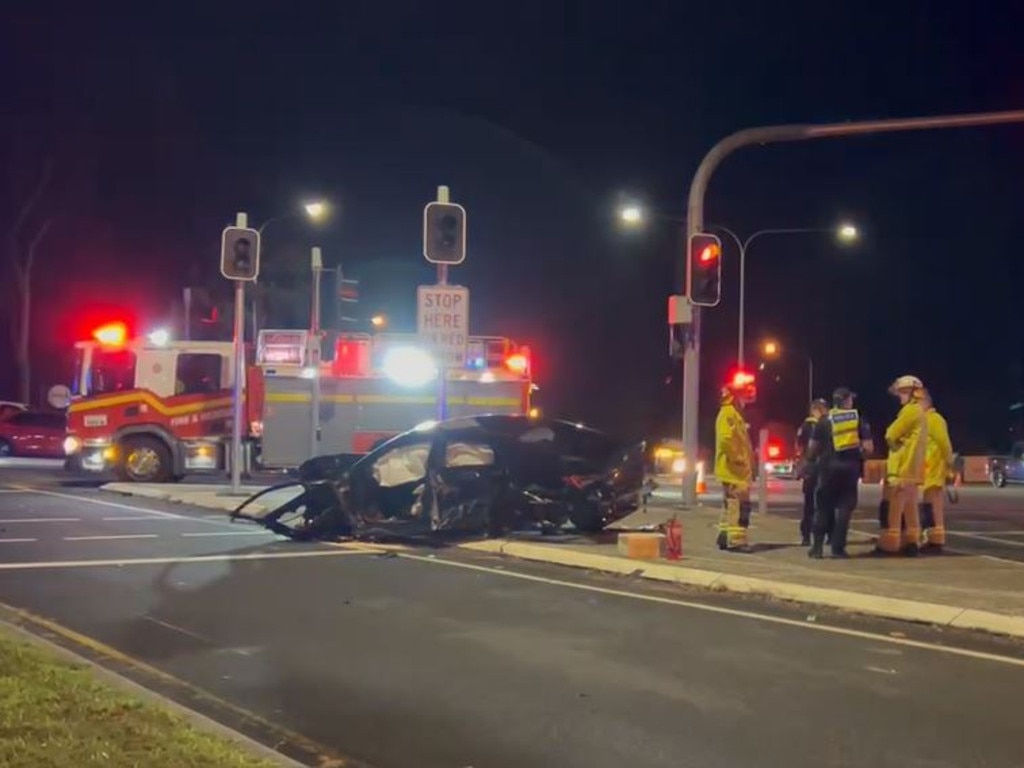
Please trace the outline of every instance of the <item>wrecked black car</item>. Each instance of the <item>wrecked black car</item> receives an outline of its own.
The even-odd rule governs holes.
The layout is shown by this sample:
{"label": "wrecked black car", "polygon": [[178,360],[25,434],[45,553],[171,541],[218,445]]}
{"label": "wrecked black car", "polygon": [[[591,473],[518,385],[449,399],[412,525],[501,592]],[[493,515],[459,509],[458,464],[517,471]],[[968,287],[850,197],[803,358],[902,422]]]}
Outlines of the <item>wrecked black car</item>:
{"label": "wrecked black car", "polygon": [[[495,536],[525,528],[559,529],[570,521],[578,531],[595,532],[641,507],[653,488],[645,473],[645,443],[628,444],[586,426],[565,421],[532,419],[525,416],[489,415],[430,422],[390,439],[365,455],[342,454],[312,458],[298,469],[298,481],[272,487],[247,499],[232,514],[233,519],[248,519],[294,539],[369,538],[417,536],[445,531],[475,532]],[[246,511],[257,500],[292,486],[302,491],[283,504],[265,511]]]}

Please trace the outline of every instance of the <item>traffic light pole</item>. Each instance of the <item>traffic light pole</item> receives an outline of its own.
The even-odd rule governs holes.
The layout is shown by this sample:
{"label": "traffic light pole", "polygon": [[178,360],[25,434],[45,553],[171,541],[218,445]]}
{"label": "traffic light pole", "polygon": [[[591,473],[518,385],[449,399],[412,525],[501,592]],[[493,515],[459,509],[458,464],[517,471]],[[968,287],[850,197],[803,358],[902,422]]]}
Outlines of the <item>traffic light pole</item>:
{"label": "traffic light pole", "polygon": [[[694,174],[689,193],[687,223],[689,237],[701,232],[704,224],[704,206],[706,191],[712,175],[724,159],[737,150],[752,145],[801,141],[848,136],[952,128],[973,127],[1024,122],[1024,110],[1011,111],[813,125],[785,125],[760,127],[742,130],[724,138],[708,151]],[[683,478],[682,497],[684,506],[692,507],[697,504],[696,483],[696,461],[699,444],[698,424],[699,412],[700,328],[701,309],[695,306],[693,310],[693,322],[685,345],[683,383],[683,438],[685,455],[695,459],[688,462]]]}
{"label": "traffic light pole", "polygon": [[[240,494],[242,454],[242,430],[244,414],[243,403],[243,383],[246,372],[244,342],[245,312],[245,298],[244,281],[234,280],[234,315],[233,348],[234,357],[233,406],[231,456],[231,494]],[[236,226],[245,229],[248,225],[247,214],[239,211],[236,215]]]}
{"label": "traffic light pole", "polygon": [[[441,359],[438,366],[437,413],[437,421],[444,421],[447,416],[447,360]],[[448,264],[436,264],[437,285],[445,287],[448,283]],[[450,192],[448,187],[440,184],[437,189],[437,203],[450,203]]]}

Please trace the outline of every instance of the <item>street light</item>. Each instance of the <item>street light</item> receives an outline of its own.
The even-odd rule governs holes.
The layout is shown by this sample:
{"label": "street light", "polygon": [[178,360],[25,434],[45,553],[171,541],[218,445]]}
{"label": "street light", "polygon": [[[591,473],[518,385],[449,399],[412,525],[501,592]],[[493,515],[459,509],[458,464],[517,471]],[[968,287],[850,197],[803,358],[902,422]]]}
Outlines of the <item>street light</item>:
{"label": "street light", "polygon": [[637,226],[643,222],[643,209],[638,205],[633,204],[620,207],[618,214],[620,221],[628,226]]}
{"label": "street light", "polygon": [[710,228],[719,230],[730,236],[738,246],[740,261],[739,292],[738,347],[737,351],[738,365],[743,366],[745,357],[744,340],[745,312],[745,267],[747,250],[755,239],[768,235],[806,234],[819,233],[833,233],[840,242],[851,243],[859,237],[858,229],[850,223],[844,223],[836,228],[797,228],[765,229],[757,231],[743,240],[731,230],[725,227],[716,225]]}
{"label": "street light", "polygon": [[[777,342],[773,340],[767,340],[762,344],[761,351],[763,356],[768,359],[776,359],[781,356],[782,352],[781,345]],[[808,354],[807,358],[808,366],[808,403],[814,400],[814,366],[812,357]]]}
{"label": "street light", "polygon": [[326,202],[318,200],[309,202],[303,206],[306,213],[312,220],[317,221],[324,217],[326,215],[328,208]]}

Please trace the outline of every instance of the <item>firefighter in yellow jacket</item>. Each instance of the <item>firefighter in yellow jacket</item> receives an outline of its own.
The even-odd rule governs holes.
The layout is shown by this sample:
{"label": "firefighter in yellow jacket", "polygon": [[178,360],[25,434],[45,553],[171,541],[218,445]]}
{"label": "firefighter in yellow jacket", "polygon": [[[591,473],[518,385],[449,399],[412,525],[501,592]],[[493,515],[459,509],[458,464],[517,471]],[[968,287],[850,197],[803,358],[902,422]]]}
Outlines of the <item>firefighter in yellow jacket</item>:
{"label": "firefighter in yellow jacket", "polygon": [[754,458],[748,427],[742,413],[744,406],[756,399],[756,389],[752,376],[741,372],[736,374],[733,378],[721,391],[721,405],[716,421],[715,474],[723,486],[724,508],[719,524],[718,545],[720,549],[732,551],[744,551],[748,548],[747,533],[751,513],[750,490],[753,478]]}
{"label": "firefighter in yellow jacket", "polygon": [[[924,481],[925,452],[927,443],[927,418],[923,407],[924,387],[920,379],[911,375],[903,375],[890,386],[890,392],[900,398],[901,410],[886,431],[885,436],[889,451],[886,468],[886,483],[888,490],[889,504],[887,524],[879,538],[877,551],[886,554],[898,554],[901,550],[908,555],[918,555],[921,534],[918,504],[918,488]],[[904,519],[906,523],[905,538],[901,539],[901,530]]]}
{"label": "firefighter in yellow jacket", "polygon": [[935,409],[929,393],[925,390],[921,403],[926,415],[927,437],[925,460],[924,482],[921,487],[922,495],[921,516],[925,539],[924,549],[934,551],[941,551],[945,544],[945,522],[944,515],[946,486],[954,474],[954,455],[946,421],[942,415]]}

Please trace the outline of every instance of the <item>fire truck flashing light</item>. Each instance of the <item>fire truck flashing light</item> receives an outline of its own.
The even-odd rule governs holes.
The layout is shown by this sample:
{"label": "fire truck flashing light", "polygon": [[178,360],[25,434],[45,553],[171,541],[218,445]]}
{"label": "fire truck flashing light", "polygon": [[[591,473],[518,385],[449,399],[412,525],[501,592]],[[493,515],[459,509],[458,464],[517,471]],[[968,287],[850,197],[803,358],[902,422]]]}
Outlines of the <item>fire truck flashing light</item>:
{"label": "fire truck flashing light", "polygon": [[108,346],[123,346],[127,338],[127,328],[125,324],[121,322],[112,322],[101,326],[94,330],[93,337],[101,344]]}
{"label": "fire truck flashing light", "polygon": [[529,367],[529,359],[524,354],[513,354],[506,359],[505,364],[513,373],[524,374]]}

